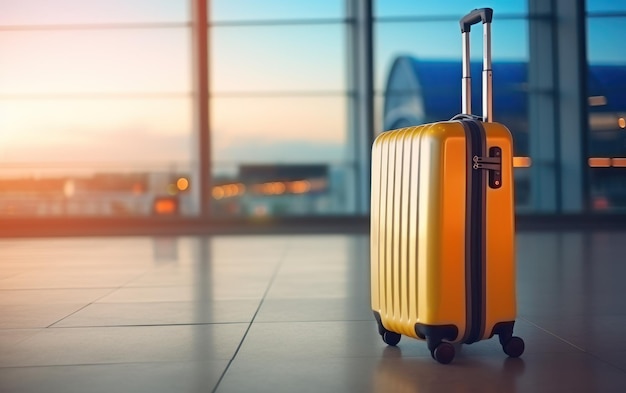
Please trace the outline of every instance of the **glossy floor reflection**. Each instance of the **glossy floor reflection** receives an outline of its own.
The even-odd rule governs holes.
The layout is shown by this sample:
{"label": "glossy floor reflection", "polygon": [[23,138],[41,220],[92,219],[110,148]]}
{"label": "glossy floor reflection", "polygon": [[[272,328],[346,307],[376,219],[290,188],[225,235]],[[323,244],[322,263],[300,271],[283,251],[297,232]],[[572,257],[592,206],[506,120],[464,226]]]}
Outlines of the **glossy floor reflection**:
{"label": "glossy floor reflection", "polygon": [[626,232],[522,232],[517,236],[519,317],[515,333],[525,338],[527,350],[521,359],[506,359],[496,339],[462,347],[452,365],[444,366],[433,361],[424,343],[404,337],[397,348],[387,347],[379,338],[369,305],[369,242],[365,235],[232,236],[161,238],[142,237],[51,239],[0,239],[0,392],[358,392],[626,392],[626,304],[624,300],[626,269]]}

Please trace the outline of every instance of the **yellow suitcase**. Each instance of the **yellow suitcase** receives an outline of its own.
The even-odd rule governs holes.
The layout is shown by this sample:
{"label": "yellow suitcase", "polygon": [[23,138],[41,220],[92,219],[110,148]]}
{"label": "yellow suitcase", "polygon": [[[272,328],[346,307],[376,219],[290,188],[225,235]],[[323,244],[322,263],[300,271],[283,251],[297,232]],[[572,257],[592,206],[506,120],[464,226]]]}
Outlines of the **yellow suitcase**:
{"label": "yellow suitcase", "polygon": [[[372,150],[371,239],[371,303],[381,336],[388,345],[396,345],[403,335],[425,340],[434,358],[441,363],[449,363],[455,356],[454,342],[469,344],[498,335],[505,353],[512,357],[519,357],[524,351],[524,340],[512,335],[516,312],[513,169],[512,136],[504,125],[491,122],[491,60],[490,45],[492,10],[486,8],[473,11],[460,20],[464,40],[463,63],[463,114],[451,120],[385,132],[376,138]],[[483,21],[485,42],[483,76],[483,122],[470,115],[469,35],[470,25]]]}

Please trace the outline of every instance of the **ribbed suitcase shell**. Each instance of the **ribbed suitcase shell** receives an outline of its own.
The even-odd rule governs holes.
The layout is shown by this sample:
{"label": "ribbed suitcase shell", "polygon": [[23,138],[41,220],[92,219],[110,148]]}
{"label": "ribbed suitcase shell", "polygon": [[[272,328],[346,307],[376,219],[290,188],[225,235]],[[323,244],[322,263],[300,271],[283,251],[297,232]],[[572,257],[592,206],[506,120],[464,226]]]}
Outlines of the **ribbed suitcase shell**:
{"label": "ribbed suitcase shell", "polygon": [[[417,338],[416,323],[437,326],[452,324],[458,328],[459,334],[453,342],[462,342],[466,331],[466,298],[471,291],[466,275],[466,177],[467,165],[471,165],[471,157],[467,157],[465,129],[460,121],[448,121],[384,132],[377,137],[372,149],[371,242],[371,303],[373,311],[379,313],[383,327],[390,331]],[[486,186],[485,241],[486,247],[484,284],[483,293],[485,325],[483,339],[492,336],[494,327],[498,322],[514,321],[516,316],[514,245],[514,211],[512,163],[512,138],[508,129],[499,123],[483,123],[487,149],[496,146],[502,148],[502,187],[495,189]]]}

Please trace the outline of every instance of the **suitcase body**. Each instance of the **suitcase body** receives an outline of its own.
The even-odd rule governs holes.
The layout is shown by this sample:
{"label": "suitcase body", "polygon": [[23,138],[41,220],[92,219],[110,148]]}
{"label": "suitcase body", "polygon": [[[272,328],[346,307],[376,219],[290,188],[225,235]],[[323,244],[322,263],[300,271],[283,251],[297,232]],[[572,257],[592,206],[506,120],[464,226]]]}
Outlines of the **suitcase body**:
{"label": "suitcase body", "polygon": [[371,241],[371,305],[383,340],[390,345],[397,344],[401,335],[426,340],[434,358],[442,363],[449,363],[455,355],[452,343],[472,343],[498,335],[505,352],[517,358],[523,351],[523,340],[513,336],[516,308],[514,225],[513,152],[511,132],[502,124],[480,121],[466,115],[459,120],[440,122],[385,132],[377,137],[372,148]]}

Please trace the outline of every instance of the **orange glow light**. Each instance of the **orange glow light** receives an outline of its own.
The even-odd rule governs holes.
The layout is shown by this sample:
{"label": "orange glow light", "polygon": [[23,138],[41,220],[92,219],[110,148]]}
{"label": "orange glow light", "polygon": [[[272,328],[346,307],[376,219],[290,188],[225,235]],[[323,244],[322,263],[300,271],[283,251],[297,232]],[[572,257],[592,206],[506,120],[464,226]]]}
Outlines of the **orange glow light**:
{"label": "orange glow light", "polygon": [[228,190],[228,195],[231,196],[235,196],[239,194],[239,189],[238,185],[234,184],[232,184],[228,186],[229,192]]}
{"label": "orange glow light", "polygon": [[311,185],[309,181],[303,180],[299,181],[297,181],[291,182],[290,187],[290,191],[295,194],[299,194],[306,193],[311,190]]}
{"label": "orange glow light", "polygon": [[182,177],[177,180],[176,185],[179,191],[186,191],[189,187],[189,180],[187,179],[188,178]]}
{"label": "orange glow light", "polygon": [[219,186],[213,187],[212,192],[213,198],[216,199],[228,198],[242,195],[245,193],[246,189],[245,185],[241,183],[233,183],[231,184],[226,184]]}
{"label": "orange glow light", "polygon": [[532,161],[530,157],[518,156],[520,157],[513,157],[513,166],[516,168],[520,167],[521,168],[526,168],[531,166],[532,165]]}
{"label": "orange glow light", "polygon": [[268,182],[270,183],[265,183],[259,186],[260,187],[255,187],[255,189],[266,195],[277,195],[282,194],[286,191],[286,187],[287,188],[285,184],[281,182]]}
{"label": "orange glow light", "polygon": [[595,167],[593,168],[602,167],[610,167],[611,165],[611,160],[610,158],[602,157],[593,157],[588,159],[588,163],[589,167]]}
{"label": "orange glow light", "polygon": [[626,167],[626,158],[621,157],[619,158],[612,158],[611,161],[611,165],[614,167]]}
{"label": "orange glow light", "polygon": [[588,102],[590,106],[602,106],[607,104],[607,100],[605,96],[590,96],[592,97],[588,97]]}
{"label": "orange glow light", "polygon": [[274,188],[273,183],[265,183],[263,186],[263,193],[269,195],[273,194],[274,192]]}
{"label": "orange glow light", "polygon": [[212,194],[213,198],[217,200],[221,199],[225,196],[225,192],[222,186],[217,186],[212,188]]}
{"label": "orange glow light", "polygon": [[177,213],[178,209],[178,203],[176,199],[172,198],[159,198],[154,201],[154,212],[159,215],[171,215]]}
{"label": "orange glow light", "polygon": [[284,183],[279,182],[275,182],[273,188],[274,186],[274,192],[279,195],[284,193],[286,191],[286,187]]}
{"label": "orange glow light", "polygon": [[626,119],[624,117],[620,117],[618,120],[618,123],[619,127],[623,129],[626,128]]}

